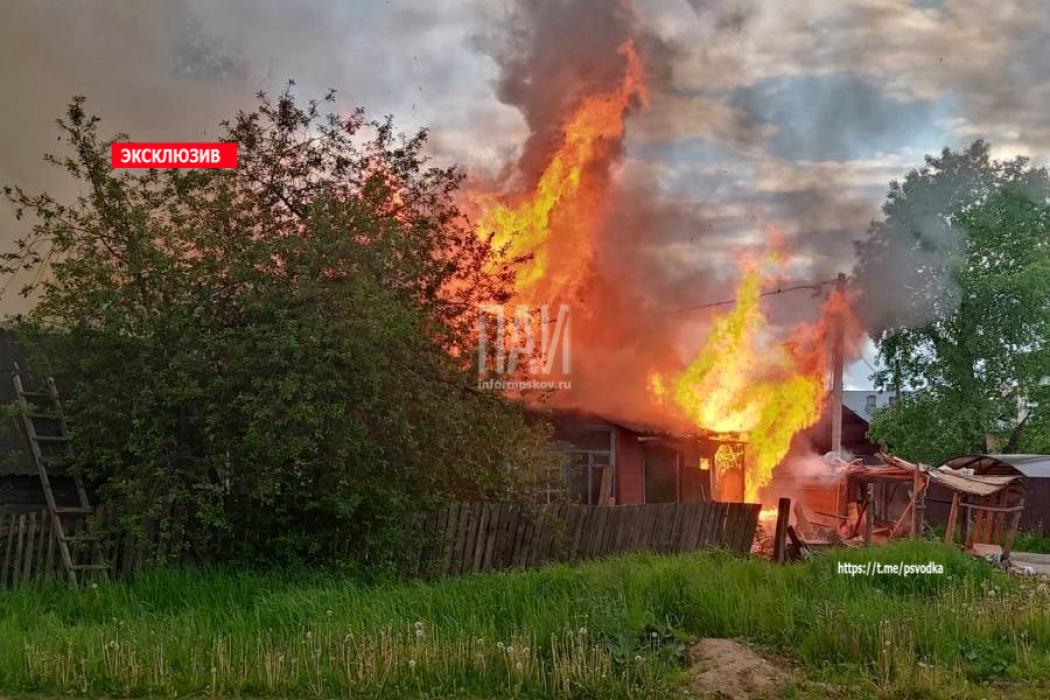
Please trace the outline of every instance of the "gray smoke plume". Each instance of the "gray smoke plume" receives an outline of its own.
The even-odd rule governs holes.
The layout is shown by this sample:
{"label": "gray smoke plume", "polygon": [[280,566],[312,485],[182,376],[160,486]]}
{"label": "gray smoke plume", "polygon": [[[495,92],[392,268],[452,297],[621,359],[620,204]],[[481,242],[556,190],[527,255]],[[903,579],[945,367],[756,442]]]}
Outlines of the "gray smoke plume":
{"label": "gray smoke plume", "polygon": [[551,150],[558,144],[560,127],[583,97],[615,88],[624,76],[625,59],[618,50],[628,41],[633,41],[645,62],[648,82],[657,84],[668,75],[668,50],[657,36],[643,29],[627,3],[607,0],[541,0],[537,2],[521,1],[513,4],[506,14],[494,19],[495,25],[475,39],[476,45],[499,65],[500,71],[493,88],[500,101],[519,110],[530,130],[517,164],[519,171],[528,178],[535,177],[546,163]]}

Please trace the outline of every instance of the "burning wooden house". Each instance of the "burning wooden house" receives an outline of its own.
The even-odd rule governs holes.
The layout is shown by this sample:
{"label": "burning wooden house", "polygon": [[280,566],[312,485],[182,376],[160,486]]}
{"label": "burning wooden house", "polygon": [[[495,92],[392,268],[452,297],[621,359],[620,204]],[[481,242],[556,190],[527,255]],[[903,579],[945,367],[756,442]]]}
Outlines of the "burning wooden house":
{"label": "burning wooden house", "polygon": [[679,432],[666,427],[649,425],[574,411],[546,411],[539,414],[553,425],[555,448],[563,453],[561,481],[574,497],[586,504],[631,504],[688,502],[702,500],[743,501],[746,445],[739,435],[722,435]]}

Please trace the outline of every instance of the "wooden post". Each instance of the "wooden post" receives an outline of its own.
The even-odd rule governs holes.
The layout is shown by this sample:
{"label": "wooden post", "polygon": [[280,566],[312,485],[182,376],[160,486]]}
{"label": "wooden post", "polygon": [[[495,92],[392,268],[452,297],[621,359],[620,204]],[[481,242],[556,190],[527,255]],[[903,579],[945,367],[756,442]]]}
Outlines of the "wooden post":
{"label": "wooden post", "polygon": [[922,480],[919,465],[916,465],[916,474],[920,476],[917,478],[918,486],[918,491],[915,496],[915,521],[916,525],[912,535],[915,538],[921,538],[924,526],[925,512],[925,485]]}
{"label": "wooden post", "polygon": [[864,537],[866,546],[871,546],[873,537],[874,521],[874,483],[868,482],[865,487],[865,533]]}
{"label": "wooden post", "polygon": [[911,520],[910,537],[914,539],[919,537],[921,522],[919,516],[919,496],[920,474],[917,464],[913,472],[913,478],[911,500],[912,505]]}
{"label": "wooden post", "polygon": [[[832,369],[831,414],[831,450],[834,455],[841,456],[842,452],[842,404],[844,349],[844,320],[841,314],[837,314],[833,322],[832,351]],[[845,273],[839,273],[836,279],[835,295],[845,295],[846,279]]]}
{"label": "wooden post", "polygon": [[953,543],[955,529],[958,516],[959,502],[960,497],[958,492],[954,492],[947,521],[945,533],[945,543],[949,545]]}
{"label": "wooden post", "polygon": [[778,500],[778,510],[774,536],[774,545],[773,558],[775,563],[783,563],[785,559],[786,538],[791,508],[791,498],[783,497]]}

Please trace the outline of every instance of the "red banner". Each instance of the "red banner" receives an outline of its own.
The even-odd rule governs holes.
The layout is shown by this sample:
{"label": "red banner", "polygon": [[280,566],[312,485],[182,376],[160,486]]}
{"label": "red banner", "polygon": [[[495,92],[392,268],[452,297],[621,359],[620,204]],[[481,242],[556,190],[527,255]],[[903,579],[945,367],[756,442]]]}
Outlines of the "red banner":
{"label": "red banner", "polygon": [[140,143],[114,142],[111,146],[111,163],[113,168],[236,168],[238,164],[238,144],[229,142],[199,143]]}

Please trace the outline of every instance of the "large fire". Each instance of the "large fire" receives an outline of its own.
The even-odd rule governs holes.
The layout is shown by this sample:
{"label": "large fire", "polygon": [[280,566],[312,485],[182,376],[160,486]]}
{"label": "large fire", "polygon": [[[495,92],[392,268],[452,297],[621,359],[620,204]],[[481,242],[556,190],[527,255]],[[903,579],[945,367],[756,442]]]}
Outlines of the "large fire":
{"label": "large fire", "polygon": [[747,433],[749,449],[745,481],[746,501],[758,500],[760,489],[770,481],[774,469],[787,453],[794,435],[817,422],[822,414],[827,393],[829,350],[828,337],[832,324],[849,312],[846,300],[834,293],[825,304],[820,320],[815,323],[800,323],[792,329],[787,340],[779,341],[769,337],[771,327],[759,304],[765,277],[758,265],[745,263],[738,288],[735,306],[730,312],[715,318],[705,344],[694,361],[668,383],[661,374],[652,374],[650,387],[662,401],[668,399],[697,426],[716,432]]}
{"label": "large fire", "polygon": [[[574,352],[594,350],[593,356],[608,356],[621,350],[623,334],[606,334],[604,324],[629,323],[636,329],[642,328],[629,307],[612,300],[612,285],[592,284],[584,290],[584,281],[594,261],[598,235],[607,206],[610,166],[618,156],[625,133],[625,118],[633,107],[647,105],[644,66],[633,42],[627,41],[618,50],[625,70],[615,87],[583,97],[561,124],[561,136],[531,189],[509,193],[472,187],[467,204],[476,215],[476,235],[489,240],[505,260],[519,262],[514,301],[520,304],[553,304],[582,298],[591,313],[584,328],[574,327],[574,343],[582,341]],[[684,369],[657,353],[633,358],[635,365],[642,362],[636,397],[668,419],[688,422],[708,432],[746,434],[749,446],[745,478],[745,498],[753,502],[787,453],[794,435],[819,420],[825,401],[829,350],[826,340],[833,320],[849,315],[846,300],[835,294],[826,302],[818,322],[799,324],[788,330],[771,325],[760,305],[762,289],[772,275],[757,264],[744,264],[734,309],[714,318],[702,350]],[[622,391],[624,376],[609,376],[592,385],[600,392]],[[589,394],[569,401],[584,409],[618,402]],[[671,338],[677,329],[650,323],[644,329]],[[778,253],[768,257],[773,267],[784,258]]]}
{"label": "large fire", "polygon": [[478,236],[491,237],[492,246],[510,260],[529,258],[518,272],[516,283],[517,300],[524,302],[550,302],[568,298],[594,254],[594,232],[602,207],[600,186],[588,180],[588,167],[609,160],[609,150],[617,148],[624,134],[624,116],[634,102],[645,104],[647,94],[643,79],[643,66],[632,41],[620,48],[626,66],[622,81],[615,89],[587,96],[573,112],[562,128],[563,138],[532,191],[510,197],[493,193],[474,193],[473,203],[481,212],[477,228]]}

